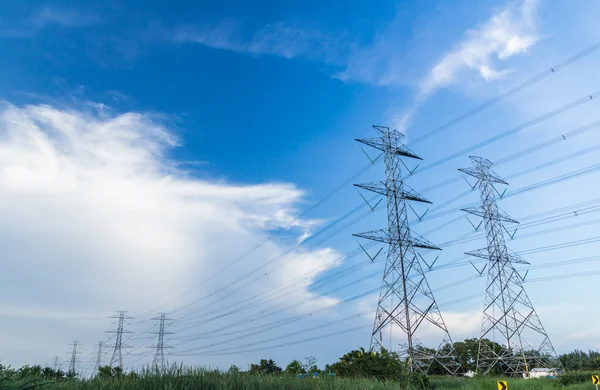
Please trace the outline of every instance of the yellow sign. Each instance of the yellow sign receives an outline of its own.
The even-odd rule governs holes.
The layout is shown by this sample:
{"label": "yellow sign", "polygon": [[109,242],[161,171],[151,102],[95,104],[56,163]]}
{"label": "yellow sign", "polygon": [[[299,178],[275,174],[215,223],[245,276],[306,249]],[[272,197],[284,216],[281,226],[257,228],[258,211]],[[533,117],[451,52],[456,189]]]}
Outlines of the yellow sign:
{"label": "yellow sign", "polygon": [[497,381],[497,389],[500,390],[508,390],[508,385],[507,381]]}
{"label": "yellow sign", "polygon": [[594,375],[593,374],[592,379],[593,384],[600,384],[600,376],[596,375]]}

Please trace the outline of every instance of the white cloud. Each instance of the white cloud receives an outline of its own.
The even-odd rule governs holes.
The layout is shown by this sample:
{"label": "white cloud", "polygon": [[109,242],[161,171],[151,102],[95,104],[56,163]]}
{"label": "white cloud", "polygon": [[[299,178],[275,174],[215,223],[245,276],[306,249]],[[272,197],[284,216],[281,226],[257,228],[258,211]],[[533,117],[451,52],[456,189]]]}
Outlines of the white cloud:
{"label": "white cloud", "polygon": [[[41,105],[19,107],[6,103],[0,109],[0,242],[3,248],[3,271],[0,277],[0,296],[5,297],[2,306],[13,308],[0,311],[0,334],[11,334],[10,338],[0,338],[0,349],[17,360],[7,363],[19,364],[32,363],[56,354],[56,344],[65,345],[75,337],[91,346],[97,333],[110,327],[108,320],[69,326],[54,326],[59,318],[103,318],[117,310],[129,310],[132,315],[154,308],[222,267],[263,240],[275,230],[300,235],[317,222],[298,218],[295,206],[304,193],[291,184],[232,185],[222,181],[199,180],[179,170],[168,158],[168,150],[177,145],[178,139],[156,116],[138,113],[111,115],[95,112],[69,111]],[[187,294],[183,303],[217,290],[278,256],[283,257],[259,274],[261,282],[240,284],[239,291],[213,305],[225,305],[265,291],[273,291],[301,275],[306,275],[302,282],[287,286],[285,299],[279,302],[293,311],[308,311],[337,301],[306,291],[319,273],[340,263],[341,255],[330,249],[293,251],[284,255],[285,247],[270,240],[233,267]],[[32,326],[49,329],[52,345],[27,345]],[[310,300],[311,305],[292,305],[299,300]],[[169,310],[182,305],[180,301],[163,308]],[[214,298],[202,303],[212,305]]]}
{"label": "white cloud", "polygon": [[317,59],[326,63],[336,63],[341,60],[342,53],[346,51],[352,44],[343,33],[328,33],[316,25],[285,22],[280,22],[268,24],[261,29],[253,33],[250,38],[244,38],[241,29],[240,23],[232,20],[224,20],[215,24],[202,26],[189,26],[180,28],[173,34],[173,40],[176,44],[189,42],[201,44],[212,48],[228,50],[246,54],[261,55],[274,55],[289,59],[301,57],[313,60]]}
{"label": "white cloud", "polygon": [[98,23],[102,20],[96,13],[89,11],[85,12],[67,8],[61,8],[45,7],[36,11],[31,18],[31,22],[33,27],[39,30],[51,25],[58,25],[67,28],[72,28],[83,27]]}
{"label": "white cloud", "polygon": [[539,38],[537,34],[535,12],[538,0],[524,0],[521,4],[512,3],[496,13],[485,23],[475,28],[466,31],[465,38],[441,59],[430,71],[428,75],[420,84],[421,95],[426,95],[438,89],[455,83],[461,73],[466,70],[475,71],[486,80],[491,80],[501,77],[509,70],[498,70],[494,62],[494,56],[499,60],[506,60],[516,55],[527,53],[529,49]]}

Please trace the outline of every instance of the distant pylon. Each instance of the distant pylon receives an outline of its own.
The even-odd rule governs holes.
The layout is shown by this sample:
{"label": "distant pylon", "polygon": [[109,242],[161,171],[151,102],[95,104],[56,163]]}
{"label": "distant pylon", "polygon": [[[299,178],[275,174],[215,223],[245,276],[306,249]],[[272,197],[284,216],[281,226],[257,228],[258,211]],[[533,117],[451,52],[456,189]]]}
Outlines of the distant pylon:
{"label": "distant pylon", "polygon": [[[458,365],[454,359],[455,355],[453,343],[428,283],[419,260],[421,256],[416,249],[441,249],[411,231],[408,221],[406,200],[431,203],[404,184],[402,176],[401,167],[404,163],[401,156],[422,160],[399,141],[404,137],[400,132],[381,126],[373,126],[380,137],[371,139],[357,139],[357,141],[381,151],[384,157],[387,180],[354,186],[380,194],[387,198],[387,207],[388,229],[382,229],[354,235],[354,236],[381,242],[388,245],[387,259],[371,337],[371,350],[385,348],[382,335],[382,330],[390,331],[390,339],[400,337],[397,351],[401,357],[407,360],[411,371],[427,372],[435,361],[452,374],[457,371]],[[426,334],[429,340],[435,339],[435,348],[427,348],[418,337]]]}
{"label": "distant pylon", "polygon": [[111,368],[117,360],[119,362],[118,367],[123,368],[123,363],[122,350],[127,348],[131,348],[130,346],[123,344],[122,335],[128,333],[134,333],[124,329],[124,324],[125,320],[131,320],[134,318],[127,316],[127,311],[118,311],[118,315],[109,317],[110,318],[117,319],[117,330],[108,331],[107,333],[112,333],[116,334],[114,348],[112,357],[110,361]]}
{"label": "distant pylon", "polygon": [[[559,369],[560,365],[556,352],[523,286],[524,280],[513,264],[529,264],[518,255],[508,250],[504,236],[504,231],[508,232],[503,223],[519,223],[499,208],[496,201],[503,196],[494,188],[494,183],[508,185],[491,168],[492,164],[489,160],[479,157],[471,156],[474,167],[458,170],[478,179],[473,188],[478,186],[482,203],[479,207],[466,208],[462,211],[482,218],[486,234],[487,247],[466,254],[487,260],[487,281],[481,333],[478,350],[477,368],[483,375],[495,368],[500,371],[513,376],[527,376],[531,368],[542,368]],[[485,340],[499,344],[501,348],[496,347]]]}
{"label": "distant pylon", "polygon": [[173,333],[166,331],[166,325],[168,325],[173,321],[167,317],[168,313],[159,313],[159,316],[151,319],[159,322],[158,331],[153,333],[158,335],[157,344],[151,347],[156,349],[156,351],[153,363],[153,367],[165,368],[166,363],[164,349],[174,348],[170,346],[164,344],[164,336]]}
{"label": "distant pylon", "polygon": [[96,362],[95,367],[95,372],[99,372],[98,371],[101,366],[101,362],[103,349],[103,341],[99,341],[98,344],[98,349]]}
{"label": "distant pylon", "polygon": [[59,356],[55,356],[54,359],[54,363],[53,370],[56,371],[59,369]]}
{"label": "distant pylon", "polygon": [[71,359],[70,362],[69,370],[69,374],[73,375],[76,374],[76,370],[77,356],[78,354],[77,349],[78,345],[78,341],[74,341],[72,345]]}

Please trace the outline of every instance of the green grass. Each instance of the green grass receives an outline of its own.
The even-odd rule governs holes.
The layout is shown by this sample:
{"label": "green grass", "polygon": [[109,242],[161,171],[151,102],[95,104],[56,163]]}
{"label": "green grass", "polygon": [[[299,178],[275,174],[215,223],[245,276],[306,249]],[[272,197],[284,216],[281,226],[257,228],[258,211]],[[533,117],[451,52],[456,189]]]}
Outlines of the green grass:
{"label": "green grass", "polygon": [[[201,369],[173,368],[163,373],[149,372],[143,372],[138,375],[127,375],[121,378],[117,378],[61,381],[57,382],[46,382],[36,389],[61,390],[191,390],[256,390],[304,390],[312,389],[335,390],[388,390],[401,388],[398,383],[390,382],[383,382],[367,379],[354,379],[325,377],[316,379],[310,378],[303,379],[284,375],[278,376],[258,376],[245,373],[227,374]],[[591,380],[581,383],[564,385],[560,383],[572,381],[541,379],[508,379],[509,390],[540,390],[545,389],[594,390]],[[485,378],[481,379],[432,377],[430,382],[432,390],[453,390],[457,389],[474,390],[497,389],[496,382],[499,378]],[[6,384],[0,383],[0,389],[18,389],[19,382],[5,388]],[[571,379],[579,381],[587,377],[587,374],[573,375]]]}
{"label": "green grass", "polygon": [[499,378],[472,379],[466,378],[431,378],[431,388],[437,390],[456,390],[454,389],[474,390],[497,389],[497,380],[506,380],[509,386],[509,390],[533,390],[554,389],[577,390],[594,390],[590,377],[590,382],[567,385],[562,385],[558,379],[531,379],[527,380],[521,379]]}

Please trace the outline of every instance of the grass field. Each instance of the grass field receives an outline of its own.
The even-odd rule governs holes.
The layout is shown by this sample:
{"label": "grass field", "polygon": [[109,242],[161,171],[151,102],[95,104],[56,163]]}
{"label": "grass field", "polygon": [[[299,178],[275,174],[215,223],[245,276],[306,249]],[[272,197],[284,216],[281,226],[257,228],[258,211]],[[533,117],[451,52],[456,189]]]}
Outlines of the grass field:
{"label": "grass field", "polygon": [[[287,390],[321,389],[334,390],[375,390],[402,389],[398,382],[380,382],[375,380],[363,379],[333,378],[329,377],[304,379],[288,376],[263,376],[244,374],[229,374],[193,369],[171,370],[161,375],[150,372],[142,373],[138,375],[127,375],[121,378],[78,380],[40,383],[40,387],[33,388],[60,390],[94,390],[98,389],[107,390],[127,390],[131,389],[166,390],[190,390],[194,389],[219,390],[242,390],[259,389],[272,390],[276,389]],[[466,378],[430,378],[430,390],[450,390],[459,389],[472,390],[497,389],[496,382],[498,378],[472,379]],[[541,379],[524,380],[520,379],[508,379],[509,390],[539,390],[544,389],[591,390],[595,389],[591,381],[568,385],[562,385],[559,380]],[[0,389],[26,389],[27,382],[16,382],[9,385],[0,383]],[[584,374],[577,380],[581,380],[588,375]]]}

